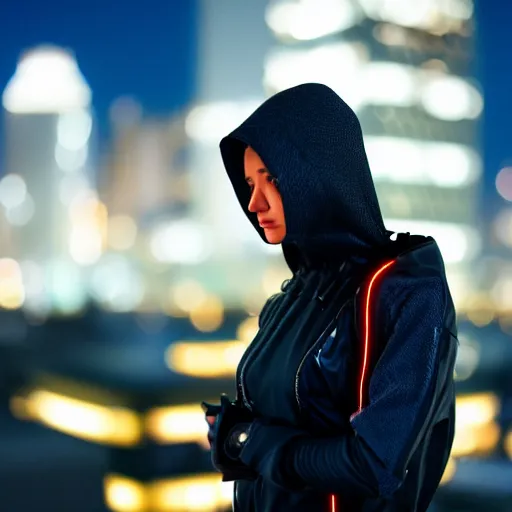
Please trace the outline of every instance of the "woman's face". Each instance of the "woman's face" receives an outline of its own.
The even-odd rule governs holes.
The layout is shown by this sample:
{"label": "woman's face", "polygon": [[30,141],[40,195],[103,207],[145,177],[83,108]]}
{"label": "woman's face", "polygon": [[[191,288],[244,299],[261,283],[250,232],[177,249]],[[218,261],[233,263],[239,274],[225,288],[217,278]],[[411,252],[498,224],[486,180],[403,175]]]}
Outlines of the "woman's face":
{"label": "woman's face", "polygon": [[267,241],[272,244],[280,244],[286,235],[286,226],[283,205],[281,196],[274,182],[274,179],[267,169],[259,156],[251,147],[247,147],[244,156],[245,178],[248,185],[251,191],[251,198],[248,207],[249,211],[257,214],[258,221],[260,225],[264,230]]}

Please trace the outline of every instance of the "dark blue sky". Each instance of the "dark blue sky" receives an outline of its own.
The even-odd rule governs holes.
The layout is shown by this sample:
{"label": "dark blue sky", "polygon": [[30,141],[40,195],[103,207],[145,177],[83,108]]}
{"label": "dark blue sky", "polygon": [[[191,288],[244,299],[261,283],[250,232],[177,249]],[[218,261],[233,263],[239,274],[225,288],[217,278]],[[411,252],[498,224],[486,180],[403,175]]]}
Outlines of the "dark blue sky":
{"label": "dark blue sky", "polygon": [[82,71],[92,88],[94,106],[100,121],[101,135],[106,135],[108,105],[120,95],[132,95],[138,98],[149,114],[168,113],[180,107],[190,99],[193,93],[196,56],[196,0],[157,0],[113,2],[98,0],[83,2],[70,2],[66,0],[0,0],[0,90],[4,89],[15,68],[20,52],[37,44],[51,43],[70,48],[74,51]]}
{"label": "dark blue sky", "polygon": [[512,24],[512,3],[508,0],[478,0],[476,4],[478,25],[477,39],[478,47],[478,60],[477,73],[483,87],[485,99],[485,108],[481,128],[482,141],[484,152],[485,171],[484,210],[488,216],[493,214],[495,210],[504,204],[495,191],[495,177],[502,165],[512,165],[512,154],[510,121],[512,114],[512,68],[510,64],[510,28]]}
{"label": "dark blue sky", "polygon": [[[99,0],[83,2],[70,2],[66,0],[0,0],[0,90],[4,88],[14,69],[20,52],[34,45],[47,42],[70,47],[74,50],[82,70],[91,85],[94,95],[94,106],[99,118],[102,138],[107,134],[107,107],[118,96],[127,94],[136,96],[149,114],[166,114],[185,104],[194,94],[197,17],[197,0],[157,0],[114,2]],[[492,193],[495,174],[503,164],[512,164],[512,152],[509,119],[512,108],[512,70],[510,66],[510,28],[512,24],[512,3],[507,0],[480,0],[477,4],[478,26],[478,76],[484,87],[486,106],[482,128],[482,135],[486,172],[486,197]]]}

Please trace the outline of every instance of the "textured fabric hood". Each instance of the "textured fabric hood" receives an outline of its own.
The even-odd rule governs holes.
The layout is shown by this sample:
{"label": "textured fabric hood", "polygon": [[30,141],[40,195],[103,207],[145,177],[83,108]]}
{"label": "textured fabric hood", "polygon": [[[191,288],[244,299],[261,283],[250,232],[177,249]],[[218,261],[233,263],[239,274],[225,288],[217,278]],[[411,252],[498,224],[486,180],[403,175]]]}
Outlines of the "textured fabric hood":
{"label": "textured fabric hood", "polygon": [[220,148],[224,164],[241,206],[262,239],[267,243],[263,229],[259,227],[256,215],[247,210],[251,192],[244,178],[244,150],[250,145],[259,155],[271,174],[277,178],[278,188],[282,196],[287,229],[287,233],[282,245],[285,258],[291,270],[295,272],[303,265],[316,260],[336,259],[342,260],[351,255],[364,255],[389,242],[389,233],[385,229],[365,151],[360,124],[354,112],[337,94],[325,85],[308,83],[285,90],[269,98],[235,130],[221,141]]}

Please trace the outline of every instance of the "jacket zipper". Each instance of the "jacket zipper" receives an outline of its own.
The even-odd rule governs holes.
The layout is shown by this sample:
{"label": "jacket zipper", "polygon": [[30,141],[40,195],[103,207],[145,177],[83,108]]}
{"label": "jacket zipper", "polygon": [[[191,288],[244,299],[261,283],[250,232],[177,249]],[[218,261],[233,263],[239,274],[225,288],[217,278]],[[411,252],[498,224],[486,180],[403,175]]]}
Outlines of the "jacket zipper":
{"label": "jacket zipper", "polygon": [[238,387],[241,398],[245,407],[252,412],[252,407],[250,404],[245,392],[245,389],[243,384],[243,380],[246,366],[250,357],[250,354],[248,354],[244,361],[240,371],[238,382]]}
{"label": "jacket zipper", "polygon": [[[350,303],[352,299],[348,299],[342,306],[335,317],[328,325],[324,330],[316,341],[310,348],[302,358],[296,373],[295,382],[295,396],[299,411],[299,414],[302,410],[302,406],[300,400],[299,391],[299,387],[300,373],[304,364],[306,360],[313,350],[318,346],[321,341],[325,342],[324,338],[327,332],[335,326],[342,312],[348,303]],[[337,498],[335,494],[329,495],[330,507],[330,512],[338,512],[337,502]]]}
{"label": "jacket zipper", "polygon": [[[258,347],[256,345],[251,353],[247,352],[247,355],[243,361],[240,370],[238,378],[237,387],[239,393],[242,399],[243,404],[249,411],[253,412],[253,409],[245,390],[244,383],[244,377],[246,368],[251,356],[254,357],[256,353]],[[252,344],[247,348],[247,351],[251,348]]]}
{"label": "jacket zipper", "polygon": [[[244,379],[245,371],[250,360],[255,357],[255,355],[260,347],[256,344],[254,339],[253,342],[249,346],[246,353],[247,354],[241,365],[238,380],[237,386],[242,399],[243,404],[249,411],[253,412],[252,406],[246,392],[244,385]],[[252,352],[249,351],[253,346],[254,345]]]}

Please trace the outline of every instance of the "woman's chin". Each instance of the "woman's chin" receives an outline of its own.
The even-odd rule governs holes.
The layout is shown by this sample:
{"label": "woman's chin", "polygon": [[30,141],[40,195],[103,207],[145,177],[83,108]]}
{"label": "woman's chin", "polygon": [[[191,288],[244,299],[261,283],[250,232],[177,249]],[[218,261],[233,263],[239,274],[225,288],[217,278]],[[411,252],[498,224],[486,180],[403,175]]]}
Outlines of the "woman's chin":
{"label": "woman's chin", "polygon": [[266,232],[265,235],[268,243],[271,244],[276,245],[281,243],[285,236],[281,233],[273,232]]}

